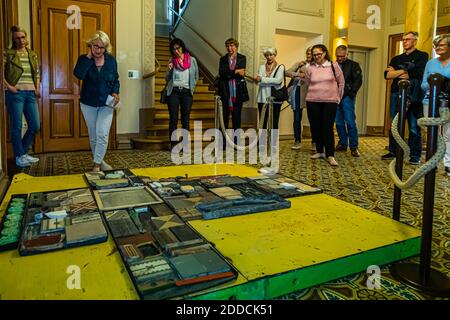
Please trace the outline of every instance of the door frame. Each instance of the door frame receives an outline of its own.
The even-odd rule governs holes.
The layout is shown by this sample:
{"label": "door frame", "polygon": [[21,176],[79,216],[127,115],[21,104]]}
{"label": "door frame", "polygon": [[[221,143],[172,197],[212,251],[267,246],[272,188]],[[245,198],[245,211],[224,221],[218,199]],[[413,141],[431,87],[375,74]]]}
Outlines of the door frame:
{"label": "door frame", "polygon": [[[3,75],[4,69],[3,65],[0,69],[0,88],[2,89],[0,93],[0,118],[3,119],[1,123],[0,130],[0,137],[1,159],[2,164],[0,170],[0,201],[2,200],[7,190],[8,186],[8,161],[7,157],[8,149],[6,146],[6,125],[5,92],[3,89]],[[6,39],[9,37],[3,31],[0,35],[0,53],[7,47]],[[0,6],[0,21],[6,21],[7,11],[3,6],[3,2]],[[9,32],[6,33],[9,34]]]}
{"label": "door frame", "polygon": [[[41,42],[40,21],[41,15],[40,0],[30,0],[30,24],[31,44],[34,51],[41,57],[42,48],[41,47]],[[112,3],[112,23],[111,34],[109,34],[110,40],[113,45],[113,56],[116,56],[116,0],[76,0],[76,1],[88,3]],[[117,120],[116,113],[115,111],[110,131],[108,149],[117,149]],[[35,143],[35,153],[42,153],[44,148],[43,147],[44,141],[41,130],[36,134]],[[43,107],[42,103],[43,101],[43,97],[41,97],[38,102],[39,112],[42,124]],[[42,64],[41,66],[40,65],[42,71]]]}
{"label": "door frame", "polygon": [[[359,130],[360,134],[365,135],[367,132],[367,120],[368,98],[368,80],[364,80],[362,86],[364,92],[363,99],[362,118],[362,126]],[[348,51],[361,53],[365,55],[365,66],[360,66],[363,71],[363,79],[367,79],[370,63],[371,52],[370,49],[361,48],[349,46]],[[356,113],[356,108],[355,111]]]}

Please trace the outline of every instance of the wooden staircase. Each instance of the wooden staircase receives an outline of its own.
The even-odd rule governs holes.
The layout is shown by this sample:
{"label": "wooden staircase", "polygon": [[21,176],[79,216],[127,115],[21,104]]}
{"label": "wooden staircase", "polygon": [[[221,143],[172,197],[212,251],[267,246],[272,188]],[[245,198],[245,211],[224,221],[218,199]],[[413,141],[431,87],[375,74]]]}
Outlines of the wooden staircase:
{"label": "wooden staircase", "polygon": [[[161,68],[155,77],[155,100],[152,108],[145,108],[140,110],[140,137],[131,139],[135,149],[156,150],[161,150],[168,149],[170,145],[169,136],[169,112],[166,104],[161,104],[159,100],[161,92],[165,85],[165,75],[170,56],[169,49],[169,38],[155,37],[155,43],[156,57],[160,63]],[[197,84],[193,98],[193,103],[190,116],[190,126],[191,136],[193,140],[194,121],[202,121],[202,125],[203,131],[214,127],[214,91],[209,88],[211,84],[205,83],[200,71],[200,78]],[[181,120],[179,120],[178,128],[181,128]]]}

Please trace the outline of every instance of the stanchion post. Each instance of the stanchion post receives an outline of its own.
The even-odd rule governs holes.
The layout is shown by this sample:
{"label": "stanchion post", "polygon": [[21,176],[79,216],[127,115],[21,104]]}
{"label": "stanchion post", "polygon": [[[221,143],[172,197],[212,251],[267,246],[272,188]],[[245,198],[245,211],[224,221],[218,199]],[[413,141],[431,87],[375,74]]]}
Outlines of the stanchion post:
{"label": "stanchion post", "polygon": [[[425,176],[424,198],[422,228],[420,260],[420,264],[410,262],[404,263],[398,263],[392,266],[392,274],[399,280],[431,295],[446,297],[450,297],[450,279],[443,273],[435,269],[431,268],[433,216],[436,168]],[[436,74],[432,74],[428,79],[430,86],[429,109],[429,117],[436,117],[439,105],[439,94],[443,79],[442,75]],[[438,126],[430,126],[427,131],[427,152],[426,156],[427,162],[434,154],[437,147],[437,140]]]}
{"label": "stanchion post", "polygon": [[[403,80],[399,81],[400,95],[400,99],[399,99],[396,107],[398,112],[398,132],[403,140],[405,133],[405,118],[406,114],[407,94],[407,89],[409,88],[410,84],[409,80]],[[393,214],[393,219],[400,222],[401,200],[402,193],[401,189],[394,185],[394,191]],[[403,166],[404,154],[403,149],[397,146],[396,151],[396,166],[395,170],[398,177],[402,180],[403,170]]]}

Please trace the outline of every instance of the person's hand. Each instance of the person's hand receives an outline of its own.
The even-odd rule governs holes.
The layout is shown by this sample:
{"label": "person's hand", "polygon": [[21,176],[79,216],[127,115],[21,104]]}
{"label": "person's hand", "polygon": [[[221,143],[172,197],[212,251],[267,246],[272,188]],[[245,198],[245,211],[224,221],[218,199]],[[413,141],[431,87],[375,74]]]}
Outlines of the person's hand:
{"label": "person's hand", "polygon": [[392,67],[390,66],[388,66],[385,71],[389,72],[394,71],[396,70]]}
{"label": "person's hand", "polygon": [[116,105],[120,102],[120,98],[119,94],[113,93],[110,95],[115,98],[113,99],[115,100],[114,105]]}
{"label": "person's hand", "polygon": [[169,71],[172,69],[173,69],[173,64],[174,63],[170,62],[167,67]]}
{"label": "person's hand", "polygon": [[409,80],[409,76],[408,72],[405,71],[405,73],[398,77],[401,79],[404,79]]}
{"label": "person's hand", "polygon": [[256,78],[256,80],[259,84],[260,81],[261,83],[262,77],[258,75]]}
{"label": "person's hand", "polygon": [[17,86],[13,86],[9,85],[7,86],[7,90],[13,93],[18,93],[19,90],[18,90]]}
{"label": "person's hand", "polygon": [[303,79],[304,77],[305,79],[305,72],[301,72],[303,71],[299,72],[299,77]]}
{"label": "person's hand", "polygon": [[236,69],[235,72],[235,74],[240,74],[238,75],[244,76],[245,74],[245,69]]}
{"label": "person's hand", "polygon": [[92,49],[90,45],[88,48],[88,50],[87,55],[86,53],[87,58],[92,59]]}
{"label": "person's hand", "polygon": [[41,94],[39,89],[37,89],[36,88],[35,93],[36,98],[40,99],[41,98]]}

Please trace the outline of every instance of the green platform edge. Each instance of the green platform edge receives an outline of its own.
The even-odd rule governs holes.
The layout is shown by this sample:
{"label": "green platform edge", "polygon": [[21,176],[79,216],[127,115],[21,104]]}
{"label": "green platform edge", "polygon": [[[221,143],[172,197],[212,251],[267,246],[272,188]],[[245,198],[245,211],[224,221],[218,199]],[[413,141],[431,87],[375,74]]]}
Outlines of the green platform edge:
{"label": "green platform edge", "polygon": [[270,276],[261,278],[238,285],[202,294],[188,298],[192,300],[227,300],[231,299],[244,300],[264,300],[276,298],[280,296],[338,279],[365,271],[372,265],[382,266],[418,255],[420,251],[421,236],[393,244],[337,259],[328,261],[323,263]]}

